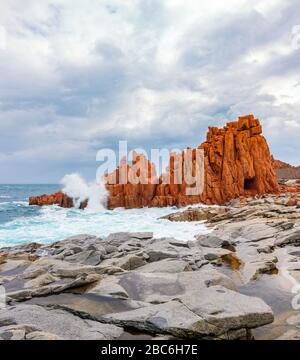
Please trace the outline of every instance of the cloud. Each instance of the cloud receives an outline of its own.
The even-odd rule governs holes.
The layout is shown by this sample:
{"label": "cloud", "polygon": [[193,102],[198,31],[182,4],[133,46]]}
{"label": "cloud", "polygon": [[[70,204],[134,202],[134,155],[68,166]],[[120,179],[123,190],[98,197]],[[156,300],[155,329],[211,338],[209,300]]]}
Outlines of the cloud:
{"label": "cloud", "polygon": [[101,0],[73,1],[61,0],[29,1],[12,0],[0,4],[0,24],[6,31],[6,48],[0,50],[0,129],[1,133],[0,152],[0,166],[7,169],[0,174],[0,182],[57,182],[68,170],[81,172],[88,177],[93,177],[98,165],[95,160],[96,152],[101,147],[115,147],[119,139],[128,139],[130,147],[183,147],[187,145],[197,145],[204,141],[207,125],[221,125],[228,119],[232,120],[242,114],[253,113],[263,121],[264,129],[274,156],[298,164],[300,125],[299,113],[300,81],[299,63],[300,49],[296,44],[298,37],[300,6],[297,0],[255,1],[237,0],[221,1],[159,0]]}

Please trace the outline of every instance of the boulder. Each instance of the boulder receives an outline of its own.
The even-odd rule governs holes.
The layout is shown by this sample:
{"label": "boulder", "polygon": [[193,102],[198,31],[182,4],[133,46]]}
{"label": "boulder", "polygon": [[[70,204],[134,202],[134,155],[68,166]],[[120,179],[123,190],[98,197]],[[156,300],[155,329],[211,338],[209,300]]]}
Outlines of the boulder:
{"label": "boulder", "polygon": [[115,277],[110,277],[110,281],[119,285],[123,288],[131,299],[151,303],[157,303],[169,301],[181,295],[193,293],[192,292],[196,289],[217,285],[222,285],[231,289],[235,288],[233,282],[226,276],[214,269],[206,270],[202,269],[197,271],[173,273],[161,273],[157,272],[147,273],[133,272],[121,274]]}
{"label": "boulder", "polygon": [[143,266],[134,271],[138,271],[140,273],[154,273],[158,272],[163,273],[177,273],[185,271],[190,271],[192,270],[190,265],[185,261],[171,258],[172,259],[165,259],[147,264]]}
{"label": "boulder", "polygon": [[291,197],[286,201],[285,206],[289,207],[292,206],[297,206],[298,204],[298,199],[295,197]]}
{"label": "boulder", "polygon": [[[55,339],[59,338],[67,340],[111,340],[119,338],[123,334],[123,329],[114,325],[104,324],[88,319],[83,319],[66,311],[58,309],[48,309],[35,305],[25,305],[21,304],[0,311],[0,337],[6,337],[22,339],[52,338]],[[15,328],[8,328],[9,324]],[[15,325],[21,325],[17,329]]]}
{"label": "boulder", "polygon": [[87,294],[93,294],[97,295],[106,296],[124,299],[129,297],[127,292],[126,291],[119,283],[119,279],[116,277],[110,276],[100,281],[96,286],[91,289],[87,291]]}
{"label": "boulder", "polygon": [[111,258],[103,261],[101,265],[103,267],[114,267],[119,268],[125,270],[133,270],[138,268],[146,264],[146,262],[142,256],[138,256],[133,254],[129,254],[121,257]]}
{"label": "boulder", "polygon": [[[5,288],[8,299],[18,301],[23,301],[38,296],[45,296],[51,294],[56,294],[64,291],[68,289],[72,289],[92,284],[100,280],[101,278],[97,267],[81,265],[82,264],[72,264],[68,262],[51,258],[41,258],[25,268],[21,273],[15,273],[10,276],[3,277],[2,284]],[[4,273],[0,273],[1,277]]]}
{"label": "boulder", "polygon": [[45,194],[40,196],[33,196],[29,198],[29,205],[36,205],[40,206],[47,205],[58,205],[65,208],[72,208],[74,205],[73,200],[69,197],[60,191],[54,194],[50,195]]}
{"label": "boulder", "polygon": [[210,234],[206,235],[200,235],[196,237],[197,242],[200,246],[214,248],[228,247],[228,246],[232,245],[232,242],[229,240],[225,240],[217,236]]}
{"label": "boulder", "polygon": [[120,232],[116,233],[113,233],[109,235],[106,239],[107,243],[112,246],[119,246],[125,242],[133,240],[147,240],[153,238],[153,233],[151,232],[130,232],[132,233],[126,232]]}
{"label": "boulder", "polygon": [[210,220],[214,217],[218,215],[226,213],[228,209],[224,207],[205,207],[201,208],[189,208],[186,210],[179,212],[177,212],[161,217],[161,219],[166,219],[170,221],[197,221]]}
{"label": "boulder", "polygon": [[296,230],[292,232],[286,236],[282,236],[277,238],[275,242],[275,245],[278,246],[292,245],[296,246],[300,246],[300,229],[294,229]]}
{"label": "boulder", "polygon": [[135,310],[113,314],[106,314],[101,320],[120,326],[129,326],[136,329],[165,334],[170,334],[177,337],[184,338],[238,338],[240,333],[236,330],[255,328],[272,322],[273,318],[272,310],[260,299],[246,296],[227,289],[221,286],[213,286],[213,287],[196,290],[191,294],[180,296],[176,299],[162,304],[153,305]]}

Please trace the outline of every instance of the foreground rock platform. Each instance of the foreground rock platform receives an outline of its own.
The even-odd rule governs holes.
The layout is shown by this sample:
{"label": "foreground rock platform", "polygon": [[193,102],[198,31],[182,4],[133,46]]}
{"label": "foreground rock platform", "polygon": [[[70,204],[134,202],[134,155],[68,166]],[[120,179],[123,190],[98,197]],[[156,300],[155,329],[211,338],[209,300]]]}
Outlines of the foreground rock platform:
{"label": "foreground rock platform", "polygon": [[[300,195],[293,193],[273,196],[265,196],[254,198],[236,199],[219,208],[211,207],[195,207],[173,213],[165,217],[172,221],[191,221],[191,211],[193,214],[192,218],[202,217],[207,212],[207,225],[213,230],[210,234],[197,236],[195,241],[203,247],[221,249],[230,249],[232,253],[221,258],[228,264],[229,269],[225,272],[234,282],[239,290],[252,295],[258,295],[265,299],[275,312],[275,321],[273,325],[266,328],[265,332],[259,331],[259,338],[266,339],[299,339],[299,313],[293,305],[299,296],[300,288],[300,277],[299,273],[300,265]],[[223,267],[218,268],[222,271]]]}
{"label": "foreground rock platform", "polygon": [[[261,298],[268,298],[261,289],[256,294],[255,285],[263,279],[270,283],[279,277],[287,286],[290,282],[281,277],[285,274],[300,282],[300,219],[299,196],[294,203],[287,194],[235,200],[222,207],[195,207],[170,214],[163,221],[205,221],[210,233],[200,234],[188,242],[170,237],[156,238],[151,232],[139,233],[114,233],[103,239],[92,235],[79,235],[49,245],[33,244],[0,249],[0,282],[6,288],[7,308],[0,310],[0,339],[121,339],[141,337],[153,339],[164,337],[182,339],[248,339],[253,337],[255,330],[273,322],[274,316],[270,304]],[[281,322],[274,338],[299,338],[299,318],[296,313],[290,314],[292,305],[287,305],[286,332]]]}
{"label": "foreground rock platform", "polygon": [[227,249],[204,248],[196,242],[190,244],[173,238],[155,239],[151,233],[117,233],[103,239],[88,235],[76,236],[48,246],[32,244],[10,248],[0,249],[0,280],[6,291],[8,303],[5,309],[0,310],[0,339],[113,339],[122,338],[133,331],[153,337],[167,335],[177,338],[214,339],[250,338],[250,329],[264,325],[273,321],[272,309],[260,299],[239,294],[233,281],[219,270],[215,264],[224,256],[232,253]]}

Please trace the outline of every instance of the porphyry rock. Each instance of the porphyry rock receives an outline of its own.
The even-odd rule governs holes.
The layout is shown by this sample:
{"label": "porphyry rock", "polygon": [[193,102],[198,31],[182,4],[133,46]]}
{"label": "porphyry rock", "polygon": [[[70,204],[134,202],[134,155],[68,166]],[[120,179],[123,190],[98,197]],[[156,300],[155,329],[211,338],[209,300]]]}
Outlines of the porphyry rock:
{"label": "porphyry rock", "polygon": [[[145,156],[134,153],[132,165],[127,164],[126,160],[122,159],[118,168],[113,173],[105,175],[106,187],[109,192],[108,203],[109,208],[123,207],[127,208],[177,206],[184,206],[197,203],[214,204],[222,204],[242,196],[253,196],[258,194],[275,193],[280,192],[272,164],[272,160],[266,139],[262,135],[262,128],[260,122],[251,115],[239,117],[237,121],[230,122],[223,128],[209,127],[206,141],[192,151],[192,163],[185,160],[183,154],[171,154],[167,172],[158,177],[154,165]],[[204,173],[203,191],[198,194],[190,194],[186,190],[196,184],[189,184],[184,177],[182,183],[178,184],[176,180],[175,172],[177,168],[183,169],[190,168],[192,173],[196,173],[196,157],[197,149],[203,151]],[[30,198],[29,203],[33,205],[56,204],[65,207],[72,207],[72,200],[60,192],[50,196],[46,195]],[[134,181],[121,182],[124,172],[127,178]],[[164,178],[170,178],[169,183],[165,183]],[[87,206],[85,202],[81,207]],[[134,168],[138,168],[136,174]]]}

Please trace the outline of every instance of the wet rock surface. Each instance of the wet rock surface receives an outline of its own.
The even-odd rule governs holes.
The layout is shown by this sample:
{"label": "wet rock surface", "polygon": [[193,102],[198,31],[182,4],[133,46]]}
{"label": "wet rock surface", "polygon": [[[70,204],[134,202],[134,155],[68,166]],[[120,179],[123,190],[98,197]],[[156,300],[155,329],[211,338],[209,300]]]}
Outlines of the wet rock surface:
{"label": "wet rock surface", "polygon": [[[300,287],[300,253],[298,249],[300,245],[300,210],[298,205],[300,198],[299,194],[281,194],[283,195],[257,197],[253,199],[247,198],[231,202],[224,207],[224,211],[210,218],[206,223],[212,230],[210,234],[196,236],[196,242],[204,248],[230,249],[233,253],[221,257],[229,266],[225,273],[232,279],[239,289],[253,289],[246,294],[255,295],[257,291],[273,308],[277,312],[273,328],[266,326],[265,335],[260,334],[259,338],[286,339],[299,339],[299,333],[298,326],[294,320],[294,325],[284,314],[292,311],[299,315],[299,310],[294,309],[293,301],[299,297]],[[177,212],[174,217],[178,222],[185,218],[185,211]],[[201,216],[206,208],[198,208]],[[223,272],[224,266],[218,269]],[[193,208],[193,212],[197,212],[197,208]],[[272,284],[272,288],[265,285]]]}
{"label": "wet rock surface", "polygon": [[[300,281],[300,257],[299,253],[300,209],[296,206],[285,206],[287,196],[269,196],[245,201],[239,201],[214,211],[213,217],[211,208],[198,208],[202,216],[207,211],[206,223],[211,231],[206,235],[200,234],[188,242],[169,237],[155,238],[152,233],[116,233],[104,238],[83,234],[49,245],[32,244],[0,249],[0,281],[6,290],[7,308],[0,310],[0,339],[113,339],[122,338],[131,331],[152,338],[156,336],[172,336],[177,338],[214,339],[231,339],[250,338],[252,329],[268,326],[273,322],[273,311],[269,305],[273,305],[262,292],[248,291],[265,278],[274,279],[282,273]],[[278,330],[273,338],[299,338],[299,318],[294,313],[284,320],[288,327],[283,331]]]}

